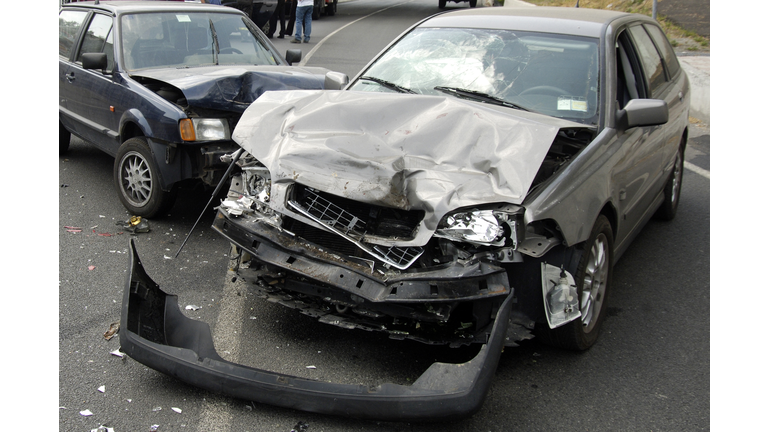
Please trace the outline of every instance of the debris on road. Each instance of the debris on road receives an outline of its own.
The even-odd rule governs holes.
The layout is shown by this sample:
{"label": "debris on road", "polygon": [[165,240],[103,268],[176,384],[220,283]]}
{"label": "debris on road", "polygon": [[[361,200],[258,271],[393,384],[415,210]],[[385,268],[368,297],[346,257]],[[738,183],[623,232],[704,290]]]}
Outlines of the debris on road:
{"label": "debris on road", "polygon": [[101,426],[95,429],[91,429],[91,432],[114,432],[114,428],[101,425]]}
{"label": "debris on road", "polygon": [[89,410],[87,408],[86,410],[80,411],[80,415],[85,416],[90,416],[94,414]]}
{"label": "debris on road", "polygon": [[118,357],[123,358],[125,354],[121,352],[119,348],[115,350],[110,352],[110,354],[111,354]]}
{"label": "debris on road", "polygon": [[299,421],[293,428],[290,432],[304,432],[308,430],[309,425],[303,421]]}
{"label": "debris on road", "polygon": [[105,393],[105,385],[101,385],[103,386],[100,386],[97,390],[102,393]]}
{"label": "debris on road", "polygon": [[120,322],[118,321],[119,322],[114,322],[110,325],[109,329],[103,335],[106,341],[110,340],[117,334],[119,330]]}
{"label": "debris on road", "polygon": [[191,305],[187,305],[185,309],[188,310],[196,311],[202,308],[201,306]]}
{"label": "debris on road", "polygon": [[116,225],[120,226],[130,232],[135,233],[146,233],[150,231],[149,222],[145,219],[139,216],[132,216],[129,220],[121,222],[116,222]]}
{"label": "debris on road", "polygon": [[68,226],[64,226],[64,227],[67,232],[74,233],[78,233],[82,232],[82,228],[80,227]]}
{"label": "debris on road", "polygon": [[176,407],[172,407],[171,410],[173,410],[175,412],[180,414],[182,411],[181,409]]}

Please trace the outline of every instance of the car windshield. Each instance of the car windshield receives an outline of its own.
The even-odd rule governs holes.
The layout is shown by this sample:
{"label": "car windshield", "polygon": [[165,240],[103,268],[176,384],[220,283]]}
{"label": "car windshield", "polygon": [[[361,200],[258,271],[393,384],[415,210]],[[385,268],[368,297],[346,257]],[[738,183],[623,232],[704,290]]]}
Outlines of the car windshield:
{"label": "car windshield", "polygon": [[277,65],[278,61],[270,50],[265,47],[254,34],[257,29],[241,15],[222,13],[190,12],[165,12],[163,13],[144,13],[123,15],[121,21],[122,51],[125,67],[128,71],[147,68],[181,68],[212,65]]}
{"label": "car windshield", "polygon": [[564,35],[516,31],[455,28],[421,28],[411,32],[382,55],[349,89],[358,91],[411,92],[422,94],[445,94],[492,103],[512,105],[535,112],[594,125],[598,115],[598,39]]}

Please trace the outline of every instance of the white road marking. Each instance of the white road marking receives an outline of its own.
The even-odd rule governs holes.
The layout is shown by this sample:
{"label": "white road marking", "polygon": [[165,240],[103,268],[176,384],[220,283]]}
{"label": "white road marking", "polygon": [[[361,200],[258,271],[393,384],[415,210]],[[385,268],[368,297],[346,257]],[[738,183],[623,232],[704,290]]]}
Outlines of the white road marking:
{"label": "white road marking", "polygon": [[362,17],[343,26],[334,31],[325,37],[316,45],[310,51],[307,55],[299,64],[299,66],[305,66],[308,61],[312,56],[323,44],[327,40],[342,30],[362,20],[370,17],[379,13],[398,6],[409,3],[413,2],[415,0],[411,0],[404,2],[400,3],[381,9],[363,17]]}
{"label": "white road marking", "polygon": [[684,162],[684,167],[687,169],[708,179],[710,179],[710,171],[706,170],[695,165],[687,161]]}

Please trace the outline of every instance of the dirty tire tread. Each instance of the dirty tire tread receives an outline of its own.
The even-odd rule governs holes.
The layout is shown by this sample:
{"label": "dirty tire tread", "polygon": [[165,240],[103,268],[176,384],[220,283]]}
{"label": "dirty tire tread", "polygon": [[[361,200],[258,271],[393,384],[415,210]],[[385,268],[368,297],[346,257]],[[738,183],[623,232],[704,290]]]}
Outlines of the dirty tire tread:
{"label": "dirty tire tread", "polygon": [[65,154],[68,150],[70,145],[71,139],[71,134],[60,122],[59,126],[60,140],[59,155]]}

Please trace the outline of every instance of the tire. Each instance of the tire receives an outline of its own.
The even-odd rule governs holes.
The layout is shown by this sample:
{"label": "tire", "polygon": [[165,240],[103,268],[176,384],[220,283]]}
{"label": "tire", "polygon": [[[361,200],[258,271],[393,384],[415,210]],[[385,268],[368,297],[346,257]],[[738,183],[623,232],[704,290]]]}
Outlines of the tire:
{"label": "tire", "polygon": [[471,8],[475,8],[477,5],[477,0],[469,0],[470,9]]}
{"label": "tire", "polygon": [[601,325],[606,313],[606,302],[609,290],[613,265],[613,233],[610,223],[606,217],[601,215],[594,224],[588,241],[583,244],[575,273],[575,280],[577,287],[581,317],[569,323],[554,329],[545,328],[541,331],[540,335],[546,343],[561,348],[580,351],[586,350],[595,344],[598,337]]}
{"label": "tire", "polygon": [[63,155],[67,152],[70,145],[71,139],[71,133],[65,128],[61,122],[59,124],[60,142],[59,155]]}
{"label": "tire", "polygon": [[446,6],[447,0],[438,0],[439,6],[440,9],[444,9]]}
{"label": "tire", "polygon": [[326,7],[326,15],[329,16],[334,16],[336,12],[337,8],[337,0],[334,0],[333,2]]}
{"label": "tire", "polygon": [[131,214],[142,217],[151,218],[173,206],[176,196],[175,191],[162,191],[159,173],[152,154],[145,138],[141,137],[135,137],[125,141],[118,150],[113,171],[115,184],[121,201]]}
{"label": "tire", "polygon": [[313,7],[312,16],[312,20],[319,20],[321,16],[321,10],[324,6],[321,2],[319,7],[317,4]]}
{"label": "tire", "polygon": [[680,199],[681,187],[683,178],[684,150],[683,144],[678,149],[676,156],[673,169],[667,182],[664,189],[664,201],[655,214],[655,218],[659,219],[669,221],[675,218]]}

